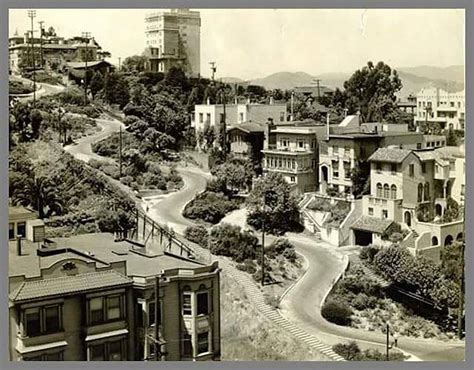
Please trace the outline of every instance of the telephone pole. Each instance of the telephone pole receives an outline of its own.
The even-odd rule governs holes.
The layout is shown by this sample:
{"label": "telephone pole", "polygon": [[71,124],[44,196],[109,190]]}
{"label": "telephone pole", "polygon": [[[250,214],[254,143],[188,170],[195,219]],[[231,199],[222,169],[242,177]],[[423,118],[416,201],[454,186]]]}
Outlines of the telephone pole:
{"label": "telephone pole", "polygon": [[320,96],[320,81],[322,80],[318,79],[315,79],[315,81],[317,85],[318,98],[318,102],[319,102]]}
{"label": "telephone pole", "polygon": [[87,71],[88,51],[88,46],[89,40],[91,36],[90,32],[82,32],[82,38],[85,39],[86,52],[85,59],[85,66],[84,85],[84,105],[87,105]]}
{"label": "telephone pole", "polygon": [[35,107],[36,99],[36,84],[35,65],[34,44],[34,33],[33,20],[36,16],[36,11],[34,10],[28,10],[28,13],[27,11],[28,16],[31,20],[31,47],[32,61],[33,81],[33,107]]}
{"label": "telephone pole", "polygon": [[42,70],[44,67],[44,60],[42,44],[43,44],[43,25],[44,21],[39,21],[40,29],[40,50],[41,66]]}
{"label": "telephone pole", "polygon": [[465,278],[464,273],[464,266],[465,262],[464,257],[465,248],[466,230],[465,224],[466,220],[466,201],[464,195],[463,208],[463,232],[464,240],[461,241],[460,260],[459,268],[461,269],[459,276],[460,280],[459,284],[460,286],[459,298],[458,317],[458,327],[457,334],[459,339],[462,339],[463,335],[463,322],[464,300],[464,288],[465,290],[464,281]]}

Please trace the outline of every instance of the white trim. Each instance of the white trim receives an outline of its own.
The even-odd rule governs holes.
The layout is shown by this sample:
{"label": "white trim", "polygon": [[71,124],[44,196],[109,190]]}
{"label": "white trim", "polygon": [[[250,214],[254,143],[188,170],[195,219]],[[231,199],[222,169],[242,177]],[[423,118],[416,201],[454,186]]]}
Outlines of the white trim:
{"label": "white trim", "polygon": [[30,353],[33,352],[51,349],[64,346],[66,346],[69,344],[64,340],[60,341],[48,343],[47,343],[39,345],[33,346],[24,347],[23,345],[19,345],[16,349],[20,354]]}
{"label": "white trim", "polygon": [[102,333],[90,335],[88,335],[85,339],[86,342],[91,341],[107,338],[115,336],[124,335],[128,334],[128,329],[118,329],[120,330],[116,330]]}

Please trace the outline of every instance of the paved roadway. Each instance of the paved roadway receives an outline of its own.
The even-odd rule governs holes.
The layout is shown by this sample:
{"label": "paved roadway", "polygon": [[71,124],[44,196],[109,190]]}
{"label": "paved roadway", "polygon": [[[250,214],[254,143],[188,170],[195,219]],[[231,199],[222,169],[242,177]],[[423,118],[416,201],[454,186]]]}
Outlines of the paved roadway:
{"label": "paved roadway", "polygon": [[[36,84],[41,86],[41,88],[40,89],[36,91],[36,99],[38,99],[43,96],[56,94],[64,90],[65,88],[64,86],[60,85],[52,85],[44,83],[38,83]],[[31,80],[23,78],[18,76],[15,76],[11,79],[21,81],[30,84],[34,83]],[[33,100],[33,94],[30,94],[32,95],[22,97],[18,97],[19,101],[28,101]]]}
{"label": "paved roadway", "polygon": [[[281,303],[281,311],[289,319],[297,323],[324,342],[330,344],[352,340],[356,340],[362,348],[376,347],[383,351],[385,347],[385,335],[381,333],[369,332],[363,330],[343,327],[332,324],[323,319],[320,313],[320,307],[323,297],[343,268],[343,263],[340,255],[329,247],[302,234],[289,233],[288,238],[295,244],[296,250],[306,258],[309,268],[301,280],[290,290]],[[156,200],[148,200],[149,216],[159,223],[166,224],[179,233],[183,232],[184,228],[193,223],[182,216],[182,211],[185,205],[198,193],[205,189],[206,179],[209,175],[194,167],[178,168],[185,184],[181,190]],[[399,338],[399,348],[425,361],[459,361],[464,359],[464,344],[450,344],[437,341],[421,339]],[[91,143],[100,140],[117,131],[122,123],[116,120],[98,120],[99,125],[104,129],[100,132],[87,138],[81,139],[77,145],[70,146],[66,149],[78,158],[86,160],[97,157],[90,149]]]}

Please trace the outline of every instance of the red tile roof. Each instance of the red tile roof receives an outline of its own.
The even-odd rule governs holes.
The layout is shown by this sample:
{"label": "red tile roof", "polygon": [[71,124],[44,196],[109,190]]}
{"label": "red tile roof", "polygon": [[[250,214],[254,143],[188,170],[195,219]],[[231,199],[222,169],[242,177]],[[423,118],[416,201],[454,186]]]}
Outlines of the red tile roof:
{"label": "red tile roof", "polygon": [[114,270],[108,270],[106,271],[82,274],[41,280],[25,281],[14,291],[10,295],[10,300],[14,302],[18,302],[59,295],[64,295],[84,292],[92,290],[131,285],[133,280]]}

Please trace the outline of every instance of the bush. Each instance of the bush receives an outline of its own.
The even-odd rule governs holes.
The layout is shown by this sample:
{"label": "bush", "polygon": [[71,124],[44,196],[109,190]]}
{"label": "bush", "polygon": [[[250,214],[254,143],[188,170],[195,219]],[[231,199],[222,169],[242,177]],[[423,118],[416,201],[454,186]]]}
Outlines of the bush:
{"label": "bush", "polygon": [[353,307],[358,310],[372,309],[376,307],[377,305],[377,298],[373,297],[374,296],[369,296],[363,293],[360,293],[353,299],[352,304]]}
{"label": "bush", "polygon": [[325,198],[316,198],[311,201],[307,207],[307,208],[311,210],[324,212],[328,212],[331,210],[332,206],[330,200]]}
{"label": "bush", "polygon": [[207,228],[201,225],[197,225],[195,226],[189,226],[185,229],[184,234],[185,238],[193,242],[198,244],[203,247],[207,248],[208,247],[208,243],[209,235],[207,229]]}
{"label": "bush", "polygon": [[[383,353],[377,350],[368,349],[364,351],[361,350],[355,341],[351,341],[350,343],[346,344],[338,343],[331,348],[338,354],[348,361],[385,361],[387,356]],[[391,350],[389,354],[389,361],[403,361],[407,358],[400,352],[395,350]]]}
{"label": "bush", "polygon": [[238,208],[238,202],[229,200],[224,195],[206,191],[203,193],[196,196],[196,198],[186,205],[183,214],[185,217],[193,219],[198,219],[215,224],[219,222],[226,214]]}
{"label": "bush", "polygon": [[214,226],[211,230],[209,238],[209,248],[212,254],[227,256],[238,262],[242,262],[246,259],[254,259],[256,255],[256,251],[258,243],[258,239],[249,231],[241,231],[240,226],[225,224]]}
{"label": "bush", "polygon": [[33,92],[33,87],[25,84],[19,81],[11,81],[10,79],[9,84],[9,94],[28,94]]}
{"label": "bush", "polygon": [[321,310],[322,316],[327,320],[338,325],[347,326],[351,324],[351,316],[353,313],[351,308],[346,304],[338,301],[332,300],[328,300],[323,306]]}
{"label": "bush", "polygon": [[366,260],[370,263],[372,263],[374,258],[379,251],[380,251],[380,247],[372,245],[367,245],[369,246],[363,247],[360,251],[360,252],[359,256],[361,260]]}

